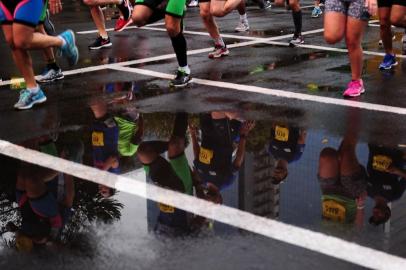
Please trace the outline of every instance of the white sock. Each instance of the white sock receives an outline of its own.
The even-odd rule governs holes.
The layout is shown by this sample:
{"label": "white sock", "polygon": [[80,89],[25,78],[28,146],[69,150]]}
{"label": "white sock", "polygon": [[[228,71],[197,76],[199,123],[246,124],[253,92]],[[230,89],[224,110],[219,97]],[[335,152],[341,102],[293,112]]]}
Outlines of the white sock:
{"label": "white sock", "polygon": [[245,13],[246,14],[240,15],[240,21],[243,22],[248,22],[247,18],[247,14]]}
{"label": "white sock", "polygon": [[100,37],[103,37],[101,38],[105,40],[108,39],[108,35],[102,36],[104,35],[100,35]]}
{"label": "white sock", "polygon": [[183,72],[187,74],[190,74],[191,72],[191,71],[188,65],[184,67],[179,67],[178,70]]}
{"label": "white sock", "polygon": [[62,46],[60,47],[64,47],[66,44],[66,40],[60,36],[58,35],[57,37],[62,40]]}
{"label": "white sock", "polygon": [[38,85],[36,87],[32,88],[27,88],[27,90],[34,94],[38,93],[40,89]]}

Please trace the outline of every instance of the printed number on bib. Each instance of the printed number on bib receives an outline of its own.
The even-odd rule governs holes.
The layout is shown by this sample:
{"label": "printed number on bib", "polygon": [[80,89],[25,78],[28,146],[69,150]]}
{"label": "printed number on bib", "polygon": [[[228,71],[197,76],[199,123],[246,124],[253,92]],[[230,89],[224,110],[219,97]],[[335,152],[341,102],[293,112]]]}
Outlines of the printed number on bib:
{"label": "printed number on bib", "polygon": [[205,148],[201,147],[199,157],[199,161],[205,164],[209,165],[211,162],[212,157],[213,159],[213,151]]}
{"label": "printed number on bib", "polygon": [[288,141],[289,137],[289,129],[284,127],[276,126],[275,131],[275,138],[276,140],[285,142]]}
{"label": "printed number on bib", "polygon": [[171,214],[175,212],[175,208],[171,206],[160,203],[158,203],[159,208],[161,212],[167,213],[171,213]]}
{"label": "printed number on bib", "polygon": [[386,156],[382,155],[377,155],[373,157],[373,169],[379,171],[385,172],[390,166],[392,163],[392,159]]}
{"label": "printed number on bib", "polygon": [[96,132],[96,131],[92,133],[92,145],[95,146],[104,146],[104,134],[101,132]]}
{"label": "printed number on bib", "polygon": [[326,200],[322,202],[323,213],[323,217],[334,221],[341,222],[345,222],[346,210],[344,206],[335,201],[331,200]]}

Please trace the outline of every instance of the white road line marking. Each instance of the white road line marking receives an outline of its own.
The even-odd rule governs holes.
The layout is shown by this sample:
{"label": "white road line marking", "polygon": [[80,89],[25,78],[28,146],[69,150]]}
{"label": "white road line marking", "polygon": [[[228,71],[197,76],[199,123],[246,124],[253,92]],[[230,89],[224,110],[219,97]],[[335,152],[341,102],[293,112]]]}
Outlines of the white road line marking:
{"label": "white road line marking", "polygon": [[[339,106],[350,107],[374,111],[404,115],[406,115],[406,108],[390,106],[378,104],[348,100],[335,98],[312,95],[287,91],[267,88],[248,85],[244,85],[226,82],[193,78],[193,82],[197,84],[205,85],[240,91],[262,94],[279,97],[308,101]],[[122,71],[166,79],[172,79],[174,75],[148,70],[135,68],[114,66],[109,68],[115,70]]]}
{"label": "white road line marking", "polygon": [[[81,31],[76,32],[77,34],[82,35],[96,33],[98,33],[98,31],[96,28],[95,30]],[[148,24],[150,25],[148,26],[156,26],[165,25],[164,21],[159,23]],[[130,29],[137,29],[140,27],[134,26],[129,26],[125,28],[127,29],[125,30]],[[111,32],[114,31],[114,28],[107,28],[106,30],[107,32]]]}
{"label": "white road line marking", "polygon": [[342,260],[365,267],[375,269],[406,270],[406,259],[354,243],[313,231],[262,217],[223,205],[218,205],[187,195],[168,190],[146,183],[141,180],[132,179],[122,176],[113,174],[93,168],[19,146],[0,139],[0,153],[10,157],[72,175],[76,177],[114,188],[120,191],[158,202],[161,202],[192,213],[273,239]]}
{"label": "white road line marking", "polygon": [[[152,57],[134,60],[116,63],[106,64],[93,66],[82,68],[65,71],[62,73],[65,75],[73,75],[102,70],[114,66],[125,66],[138,64],[151,62],[164,60],[169,59],[176,57],[176,55],[172,53],[173,54],[169,54]],[[256,38],[250,41],[242,42],[228,45],[228,48],[234,48],[254,45],[269,41],[281,40],[292,36],[292,34],[285,35],[266,38]],[[208,48],[198,49],[188,51],[188,55],[200,54],[201,53],[210,52],[213,50],[213,46]],[[308,35],[316,33],[323,32],[323,29],[318,29],[314,30],[308,31],[301,33],[304,35]],[[12,80],[7,80],[5,81],[0,81],[0,86],[10,85]]]}

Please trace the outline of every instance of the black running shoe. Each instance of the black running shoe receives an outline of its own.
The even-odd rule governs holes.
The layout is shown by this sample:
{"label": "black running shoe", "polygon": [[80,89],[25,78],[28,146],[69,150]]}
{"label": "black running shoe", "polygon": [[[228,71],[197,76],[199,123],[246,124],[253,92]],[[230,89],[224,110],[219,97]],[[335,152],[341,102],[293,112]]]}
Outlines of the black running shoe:
{"label": "black running shoe", "polygon": [[131,18],[132,12],[132,6],[129,0],[123,0],[122,3],[117,6],[118,8],[121,12],[125,20],[129,20]]}
{"label": "black running shoe", "polygon": [[93,43],[88,46],[89,49],[92,50],[97,50],[103,48],[112,46],[112,44],[109,37],[107,39],[103,39],[103,38],[99,36]]}
{"label": "black running shoe", "polygon": [[185,72],[178,70],[176,74],[176,76],[170,83],[170,87],[184,87],[188,85],[188,84],[192,82],[192,79],[190,75]]}

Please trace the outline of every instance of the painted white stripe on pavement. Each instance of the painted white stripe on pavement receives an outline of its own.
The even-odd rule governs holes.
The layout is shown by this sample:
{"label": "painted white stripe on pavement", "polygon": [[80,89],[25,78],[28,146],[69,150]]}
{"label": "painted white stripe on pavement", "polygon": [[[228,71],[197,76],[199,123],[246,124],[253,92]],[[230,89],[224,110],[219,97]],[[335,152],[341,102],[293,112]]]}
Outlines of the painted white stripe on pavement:
{"label": "painted white stripe on pavement", "polygon": [[[87,34],[98,33],[98,31],[96,28],[95,30],[81,31],[75,32],[78,34],[83,35]],[[165,25],[164,21],[159,23],[148,24],[150,25],[148,26],[156,26]],[[137,29],[140,27],[134,26],[128,26],[124,31],[128,29]],[[111,32],[114,31],[114,28],[107,28],[106,30],[107,32]]]}
{"label": "painted white stripe on pavement", "polygon": [[[246,92],[262,94],[279,97],[301,100],[333,105],[363,109],[367,110],[406,115],[406,108],[390,106],[378,104],[355,101],[335,98],[312,95],[287,91],[267,88],[249,85],[244,85],[226,82],[193,78],[193,82],[197,84],[205,85]],[[114,66],[109,68],[116,70],[139,74],[149,76],[166,79],[172,79],[174,75],[148,70],[135,68]]]}
{"label": "painted white stripe on pavement", "polygon": [[108,186],[112,188],[144,198],[170,205],[180,209],[242,229],[293,245],[368,268],[383,270],[406,270],[406,260],[403,258],[327,235],[262,217],[223,205],[218,205],[190,196],[165,189],[137,180],[103,171],[39,152],[18,146],[0,139],[0,153],[5,155],[71,175],[83,179]]}

